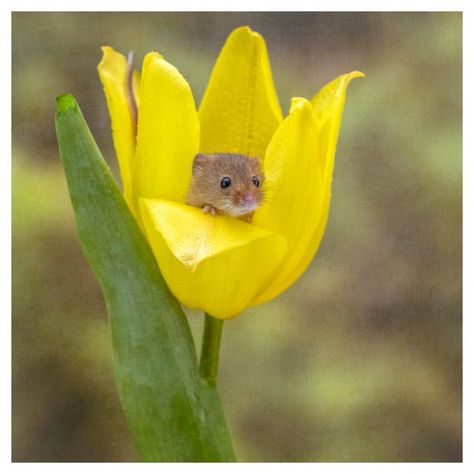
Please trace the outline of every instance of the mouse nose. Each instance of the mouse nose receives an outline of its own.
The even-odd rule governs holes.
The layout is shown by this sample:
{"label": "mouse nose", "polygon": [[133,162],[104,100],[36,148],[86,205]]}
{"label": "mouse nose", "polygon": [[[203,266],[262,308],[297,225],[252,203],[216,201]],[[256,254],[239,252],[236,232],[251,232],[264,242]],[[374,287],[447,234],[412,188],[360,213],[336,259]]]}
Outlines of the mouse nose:
{"label": "mouse nose", "polygon": [[240,195],[238,199],[240,205],[245,206],[249,206],[254,204],[255,202],[255,197],[250,193],[247,193]]}

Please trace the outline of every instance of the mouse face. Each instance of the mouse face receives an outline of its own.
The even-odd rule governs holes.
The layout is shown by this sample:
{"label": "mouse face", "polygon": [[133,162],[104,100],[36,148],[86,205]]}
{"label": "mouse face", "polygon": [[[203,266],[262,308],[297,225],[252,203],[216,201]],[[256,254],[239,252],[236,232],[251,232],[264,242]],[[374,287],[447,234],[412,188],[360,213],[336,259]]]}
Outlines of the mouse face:
{"label": "mouse face", "polygon": [[193,163],[193,179],[188,198],[188,203],[200,207],[204,205],[210,205],[222,213],[233,216],[242,216],[252,212],[261,204],[263,196],[261,187],[264,179],[263,173],[258,159],[239,154],[224,153],[214,154],[204,154],[200,153],[195,156]]}

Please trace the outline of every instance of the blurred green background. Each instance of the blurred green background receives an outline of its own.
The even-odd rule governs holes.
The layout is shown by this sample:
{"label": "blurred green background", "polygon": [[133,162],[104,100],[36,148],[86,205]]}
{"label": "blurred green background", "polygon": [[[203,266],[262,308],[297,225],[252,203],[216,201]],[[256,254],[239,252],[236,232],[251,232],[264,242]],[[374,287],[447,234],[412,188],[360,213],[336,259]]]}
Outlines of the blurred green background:
{"label": "blurred green background", "polygon": [[[305,274],[283,295],[225,324],[219,377],[221,395],[240,461],[460,461],[462,457],[461,207],[462,15],[453,13],[13,13],[13,459],[17,461],[138,461],[124,422],[113,381],[109,330],[101,291],[80,250],[56,144],[54,128],[54,96],[67,91],[75,94],[102,152],[118,177],[105,102],[96,71],[103,43],[124,52],[133,49],[139,62],[147,51],[157,50],[178,67],[188,80],[199,104],[217,54],[232,28],[246,24],[265,35],[282,108],[286,114],[291,96],[309,97],[335,76],[358,68],[367,76],[350,84],[337,155],[331,209],[327,230],[318,254]],[[197,312],[188,312],[193,331],[199,342],[203,317]]]}

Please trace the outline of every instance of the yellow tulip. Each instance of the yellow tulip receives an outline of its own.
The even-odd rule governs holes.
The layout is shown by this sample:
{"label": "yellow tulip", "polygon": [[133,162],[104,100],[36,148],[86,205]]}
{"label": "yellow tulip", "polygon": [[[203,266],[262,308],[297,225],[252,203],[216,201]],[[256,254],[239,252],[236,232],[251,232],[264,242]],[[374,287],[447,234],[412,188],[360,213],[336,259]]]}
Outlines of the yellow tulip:
{"label": "yellow tulip", "polygon": [[[144,60],[140,80],[135,72],[133,92],[138,106],[138,124],[134,123],[127,84],[128,68],[126,57],[109,47],[104,47],[102,60],[98,67],[108,105],[125,198],[150,243],[166,282],[179,301],[191,308],[198,308],[219,319],[229,319],[239,314],[247,307],[270,300],[285,290],[304,272],[317,251],[327,222],[335,152],[347,87],[352,78],[364,76],[357,71],[340,76],[325,86],[310,100],[294,97],[288,116],[283,118],[274,86],[264,38],[247,27],[239,27],[230,34],[218,58],[198,112],[190,87],[179,71],[156,52],[148,53]],[[184,203],[190,183],[193,157],[198,153],[233,152],[262,158],[265,173],[264,202],[255,212],[251,224],[227,216],[212,216]]]}

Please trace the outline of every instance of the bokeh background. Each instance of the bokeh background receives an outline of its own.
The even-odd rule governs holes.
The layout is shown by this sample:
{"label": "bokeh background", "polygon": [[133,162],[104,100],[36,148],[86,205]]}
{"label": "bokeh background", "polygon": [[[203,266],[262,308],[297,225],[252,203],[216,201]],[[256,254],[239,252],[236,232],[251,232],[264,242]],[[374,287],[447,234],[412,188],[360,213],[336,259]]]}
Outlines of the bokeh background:
{"label": "bokeh background", "polygon": [[[67,91],[76,95],[97,142],[118,177],[105,102],[96,71],[101,45],[108,44],[123,52],[133,49],[139,62],[147,51],[158,50],[186,76],[199,104],[217,54],[230,30],[245,23],[265,35],[282,108],[286,113],[291,96],[311,97],[322,85],[340,74],[356,69],[366,72],[366,78],[351,82],[338,146],[329,223],[320,250],[307,272],[283,295],[225,324],[219,378],[221,395],[240,461],[461,461],[462,453],[461,199],[462,13],[13,13],[13,461],[138,461],[124,422],[113,381],[109,329],[101,291],[80,250],[54,133],[54,96]],[[203,318],[197,311],[188,313],[198,348]]]}

